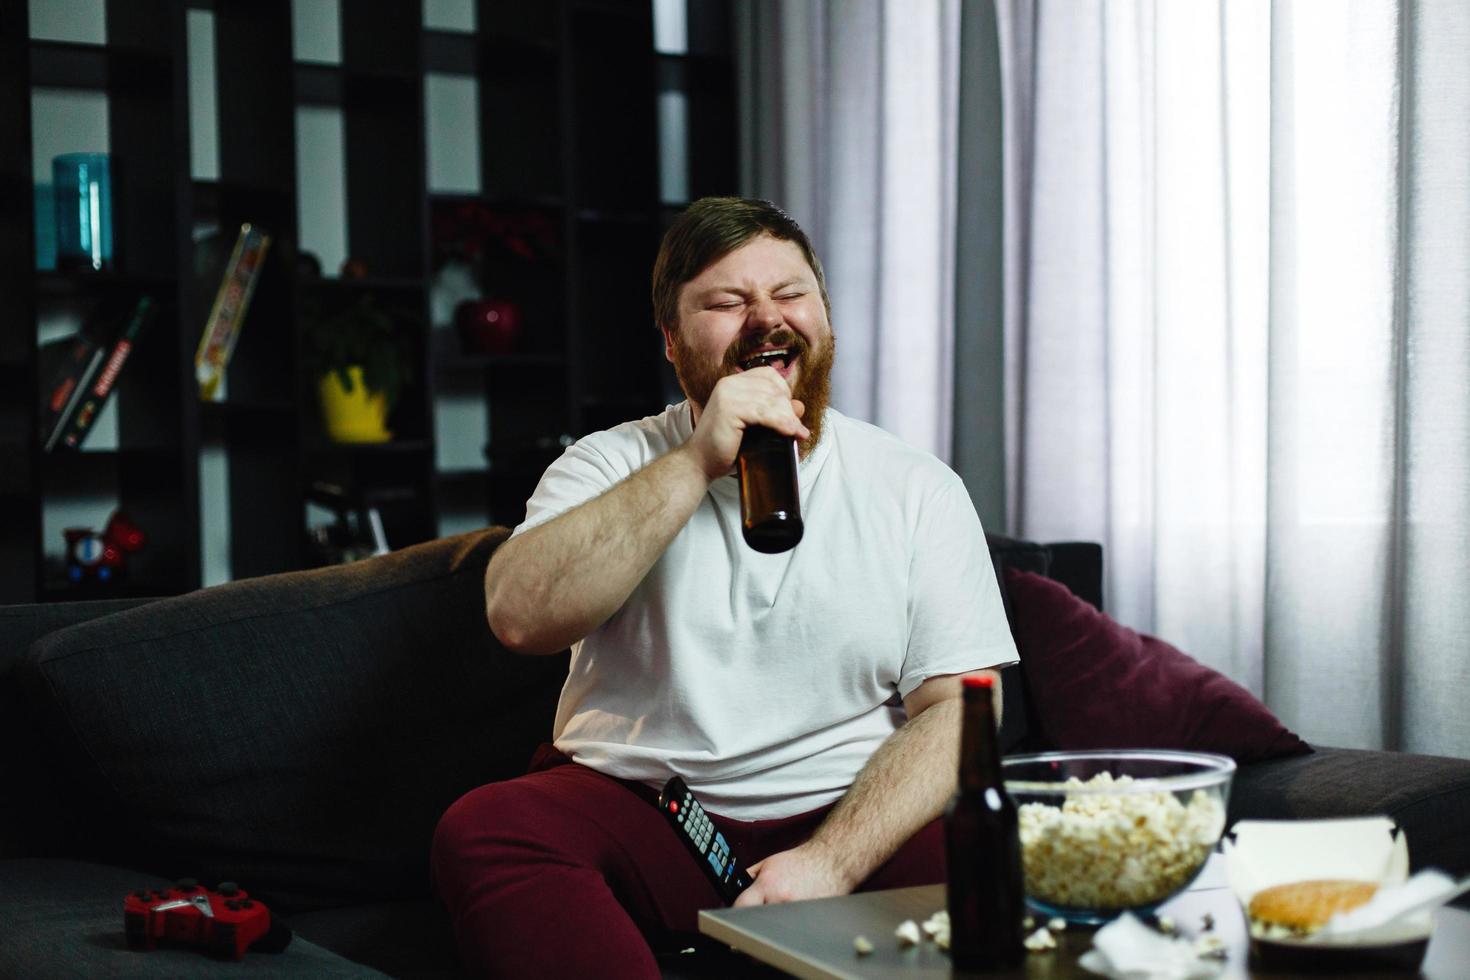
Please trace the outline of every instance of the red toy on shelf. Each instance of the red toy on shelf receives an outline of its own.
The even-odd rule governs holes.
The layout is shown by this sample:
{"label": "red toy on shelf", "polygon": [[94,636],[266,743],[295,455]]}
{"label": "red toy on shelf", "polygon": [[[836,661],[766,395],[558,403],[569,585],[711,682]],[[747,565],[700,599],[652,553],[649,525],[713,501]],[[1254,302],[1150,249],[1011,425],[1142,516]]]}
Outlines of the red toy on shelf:
{"label": "red toy on shelf", "polygon": [[63,531],[67,546],[66,572],[68,580],[74,583],[92,582],[107,583],[122,577],[126,570],[127,556],[142,549],[146,540],[144,532],[120,510],[113,513],[101,535],[89,528],[68,528]]}

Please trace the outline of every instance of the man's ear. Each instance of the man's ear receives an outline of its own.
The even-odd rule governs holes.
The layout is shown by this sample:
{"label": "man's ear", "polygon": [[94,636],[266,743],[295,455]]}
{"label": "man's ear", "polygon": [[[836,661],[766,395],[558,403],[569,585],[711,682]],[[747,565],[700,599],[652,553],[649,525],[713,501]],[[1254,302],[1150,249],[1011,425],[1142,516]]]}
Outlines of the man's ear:
{"label": "man's ear", "polygon": [[659,327],[665,339],[665,359],[671,363],[675,363],[674,348],[674,338],[673,331],[667,327]]}

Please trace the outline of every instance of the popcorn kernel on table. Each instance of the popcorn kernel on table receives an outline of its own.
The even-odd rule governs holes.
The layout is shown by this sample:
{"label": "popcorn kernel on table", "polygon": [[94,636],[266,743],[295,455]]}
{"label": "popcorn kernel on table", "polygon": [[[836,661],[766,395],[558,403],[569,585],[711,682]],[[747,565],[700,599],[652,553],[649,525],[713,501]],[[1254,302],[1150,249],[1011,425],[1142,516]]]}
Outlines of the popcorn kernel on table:
{"label": "popcorn kernel on table", "polygon": [[1023,944],[1029,951],[1038,952],[1057,949],[1057,943],[1051,932],[1044,927],[1036,930],[1023,940]]}
{"label": "popcorn kernel on table", "polygon": [[1196,956],[1203,959],[1226,959],[1228,952],[1226,945],[1219,936],[1210,934],[1198,937],[1193,944],[1193,949]]}

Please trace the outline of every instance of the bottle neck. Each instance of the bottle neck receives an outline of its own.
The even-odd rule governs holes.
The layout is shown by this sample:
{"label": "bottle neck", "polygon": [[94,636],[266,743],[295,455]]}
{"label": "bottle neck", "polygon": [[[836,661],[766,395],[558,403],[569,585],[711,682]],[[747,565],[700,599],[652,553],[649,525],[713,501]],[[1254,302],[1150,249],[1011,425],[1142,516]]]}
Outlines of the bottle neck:
{"label": "bottle neck", "polygon": [[959,789],[962,794],[978,794],[989,788],[1003,786],[994,707],[990,689],[968,689],[964,692],[963,716],[959,772]]}

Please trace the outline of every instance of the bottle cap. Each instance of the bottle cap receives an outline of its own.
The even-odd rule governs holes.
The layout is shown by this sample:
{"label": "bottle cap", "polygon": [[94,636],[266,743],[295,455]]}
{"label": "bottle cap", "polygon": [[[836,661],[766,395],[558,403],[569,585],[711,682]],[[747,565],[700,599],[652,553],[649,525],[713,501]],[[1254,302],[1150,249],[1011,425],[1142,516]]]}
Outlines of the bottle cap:
{"label": "bottle cap", "polygon": [[994,683],[993,677],[987,673],[980,675],[973,675],[962,677],[963,688],[970,689],[982,688],[988,690],[993,689]]}

